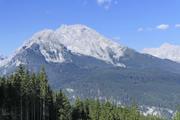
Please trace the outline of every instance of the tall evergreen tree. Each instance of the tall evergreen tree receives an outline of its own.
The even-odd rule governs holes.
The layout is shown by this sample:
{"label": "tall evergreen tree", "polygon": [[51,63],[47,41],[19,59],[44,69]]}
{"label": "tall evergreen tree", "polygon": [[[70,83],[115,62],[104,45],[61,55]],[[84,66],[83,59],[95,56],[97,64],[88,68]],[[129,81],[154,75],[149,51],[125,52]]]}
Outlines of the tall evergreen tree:
{"label": "tall evergreen tree", "polygon": [[174,116],[173,120],[180,120],[180,112],[176,112],[175,116]]}
{"label": "tall evergreen tree", "polygon": [[67,97],[65,96],[61,90],[59,91],[61,92],[57,93],[56,98],[56,105],[55,103],[56,106],[57,120],[71,120],[71,107]]}
{"label": "tall evergreen tree", "polygon": [[46,120],[46,108],[47,110],[46,105],[46,103],[47,99],[46,101],[48,90],[48,82],[46,73],[44,68],[43,66],[39,74],[40,88],[40,113],[43,113],[41,114],[40,115],[40,119],[45,120]]}

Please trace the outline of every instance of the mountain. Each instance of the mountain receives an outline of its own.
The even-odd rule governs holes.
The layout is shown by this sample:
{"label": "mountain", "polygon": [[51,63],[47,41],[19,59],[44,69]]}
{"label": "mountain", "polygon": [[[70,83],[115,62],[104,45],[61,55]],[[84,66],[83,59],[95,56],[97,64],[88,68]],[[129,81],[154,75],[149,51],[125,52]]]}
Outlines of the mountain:
{"label": "mountain", "polygon": [[[73,53],[76,54],[93,57],[100,60],[113,64],[116,66],[121,66],[121,64],[119,64],[118,59],[119,58],[124,55],[123,51],[124,51],[128,48],[123,47],[116,43],[108,40],[92,29],[89,28],[83,25],[77,25],[67,26],[65,25],[60,28],[54,31],[50,30],[44,30],[34,35],[29,42],[24,45],[28,48],[30,47],[34,44],[36,44],[40,45],[40,50],[44,57],[45,57],[46,61],[50,62],[61,63],[66,61],[65,55],[64,57],[61,53],[61,52],[64,48],[64,47]],[[51,57],[51,53],[55,53],[55,56]],[[123,63],[122,66],[124,66]]]}
{"label": "mountain", "polygon": [[0,54],[0,61],[4,60],[6,58],[4,56]]}
{"label": "mountain", "polygon": [[49,78],[50,85],[55,89],[63,89],[69,97],[72,100],[78,96],[82,98],[97,98],[101,100],[110,100],[119,104],[129,104],[133,101],[142,106],[154,106],[158,108],[161,108],[168,113],[169,109],[175,110],[177,104],[179,104],[180,92],[180,64],[169,60],[160,59],[147,54],[143,54],[114,42],[88,27],[83,25],[65,25],[55,30],[46,29],[35,34],[26,42],[12,55],[0,62],[0,75],[6,75],[11,74],[20,64],[24,64],[30,70],[36,72],[43,66],[45,67]]}
{"label": "mountain", "polygon": [[5,60],[6,59],[8,58],[6,57],[5,56],[0,54],[0,67],[2,63],[3,65]]}
{"label": "mountain", "polygon": [[168,59],[173,61],[178,62],[180,63],[180,46],[176,45],[173,45],[168,43],[164,43],[163,45],[158,48],[147,48],[143,50],[143,52],[154,56],[158,57],[162,59]]}

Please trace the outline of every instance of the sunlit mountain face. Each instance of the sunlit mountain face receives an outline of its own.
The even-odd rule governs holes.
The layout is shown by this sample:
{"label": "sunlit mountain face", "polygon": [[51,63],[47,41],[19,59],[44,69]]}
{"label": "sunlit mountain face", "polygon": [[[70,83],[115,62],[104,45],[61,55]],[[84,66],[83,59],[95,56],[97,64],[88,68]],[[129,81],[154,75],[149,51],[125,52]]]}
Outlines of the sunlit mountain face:
{"label": "sunlit mountain face", "polygon": [[162,59],[167,59],[180,63],[180,46],[178,45],[174,45],[167,43],[165,43],[158,48],[147,48],[143,50],[143,52],[154,56],[157,57],[161,58]]}

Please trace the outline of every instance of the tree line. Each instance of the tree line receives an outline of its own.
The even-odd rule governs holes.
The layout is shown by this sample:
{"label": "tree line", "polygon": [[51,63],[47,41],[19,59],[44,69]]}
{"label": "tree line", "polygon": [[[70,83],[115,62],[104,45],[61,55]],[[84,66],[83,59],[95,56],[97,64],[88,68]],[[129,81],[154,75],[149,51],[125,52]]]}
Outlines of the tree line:
{"label": "tree line", "polygon": [[[39,73],[31,73],[27,70],[21,65],[14,74],[4,77],[0,78],[0,120],[164,120],[156,116],[144,116],[139,112],[138,107],[134,105],[130,107],[125,107],[116,105],[109,102],[102,102],[98,100],[82,100],[77,98],[75,102],[71,103],[70,102],[65,94],[61,90],[57,91],[53,91],[49,85],[46,73],[44,68],[41,69]],[[174,119],[175,120],[180,120],[180,114],[178,112]]]}

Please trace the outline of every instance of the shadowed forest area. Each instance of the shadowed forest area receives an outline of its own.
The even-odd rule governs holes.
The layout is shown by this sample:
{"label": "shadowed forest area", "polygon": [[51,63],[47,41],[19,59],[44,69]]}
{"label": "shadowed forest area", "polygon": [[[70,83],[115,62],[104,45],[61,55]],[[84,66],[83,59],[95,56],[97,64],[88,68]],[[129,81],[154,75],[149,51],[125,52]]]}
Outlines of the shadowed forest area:
{"label": "shadowed forest area", "polygon": [[[98,100],[82,100],[77,98],[75,102],[71,103],[66,96],[61,90],[57,91],[53,91],[49,85],[48,86],[48,81],[45,69],[43,69],[37,74],[31,73],[27,70],[21,65],[14,74],[4,77],[0,78],[0,120],[163,120],[162,118],[155,116],[143,116],[138,109],[137,105],[133,105],[130,107],[125,107],[116,105],[109,102],[102,102]],[[173,120],[180,120],[180,115],[178,112]]]}

